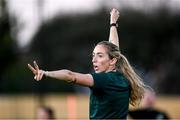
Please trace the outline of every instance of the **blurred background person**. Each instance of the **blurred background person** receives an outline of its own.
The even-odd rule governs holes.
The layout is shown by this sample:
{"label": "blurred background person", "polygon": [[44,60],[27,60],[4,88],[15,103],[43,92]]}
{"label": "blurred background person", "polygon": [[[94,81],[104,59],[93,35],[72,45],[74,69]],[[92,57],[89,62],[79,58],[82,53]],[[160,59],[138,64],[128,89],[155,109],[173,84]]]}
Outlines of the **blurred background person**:
{"label": "blurred background person", "polygon": [[37,120],[50,120],[55,119],[54,111],[51,107],[47,106],[40,106],[37,111]]}
{"label": "blurred background person", "polygon": [[142,100],[141,107],[138,109],[133,110],[129,111],[129,117],[133,119],[159,119],[157,120],[164,119],[169,119],[169,115],[165,112],[155,107],[156,97],[155,93],[151,90],[146,90],[145,93],[144,98]]}

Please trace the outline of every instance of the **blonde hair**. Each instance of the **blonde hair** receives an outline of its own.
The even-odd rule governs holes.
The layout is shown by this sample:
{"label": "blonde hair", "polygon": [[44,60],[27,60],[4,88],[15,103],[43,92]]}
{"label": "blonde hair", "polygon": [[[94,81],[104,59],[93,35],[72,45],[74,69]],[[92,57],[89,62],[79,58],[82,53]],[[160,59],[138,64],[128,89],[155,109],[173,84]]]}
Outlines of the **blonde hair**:
{"label": "blonde hair", "polygon": [[145,90],[149,87],[148,86],[144,84],[141,78],[137,75],[128,61],[124,55],[122,55],[119,49],[119,47],[112,43],[107,41],[101,41],[103,42],[99,42],[98,45],[104,45],[107,49],[108,54],[110,58],[111,59],[116,58],[117,60],[116,64],[116,68],[119,72],[123,73],[123,74],[129,81],[131,87],[130,104],[134,106],[137,105],[139,105],[141,99],[143,98]]}

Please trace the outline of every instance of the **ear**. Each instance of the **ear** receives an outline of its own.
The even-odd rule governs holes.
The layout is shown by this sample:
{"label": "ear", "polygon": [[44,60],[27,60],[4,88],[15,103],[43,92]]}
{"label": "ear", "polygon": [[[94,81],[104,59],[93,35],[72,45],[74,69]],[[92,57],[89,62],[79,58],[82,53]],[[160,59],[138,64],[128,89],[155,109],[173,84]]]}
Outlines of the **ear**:
{"label": "ear", "polygon": [[117,61],[117,60],[118,59],[114,58],[112,59],[111,60],[110,65],[115,65]]}

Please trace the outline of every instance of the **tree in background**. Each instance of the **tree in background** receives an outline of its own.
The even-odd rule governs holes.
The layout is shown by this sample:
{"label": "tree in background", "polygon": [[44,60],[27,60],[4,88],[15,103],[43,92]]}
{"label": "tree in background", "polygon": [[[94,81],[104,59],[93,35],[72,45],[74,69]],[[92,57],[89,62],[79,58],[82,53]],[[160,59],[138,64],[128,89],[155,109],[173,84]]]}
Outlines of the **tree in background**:
{"label": "tree in background", "polygon": [[[106,18],[108,18],[105,14],[104,16],[105,11],[103,10],[95,14],[79,15],[58,17],[42,25],[38,33],[36,34],[30,47],[30,52],[29,50],[30,56],[34,57],[44,69],[49,70],[63,68],[71,69],[72,70],[81,72],[83,71],[87,72],[92,71],[91,61],[91,57],[92,51],[91,51],[95,44],[100,40],[107,40],[108,38],[109,26]],[[66,92],[70,91],[74,91],[74,86],[68,84],[62,81],[51,80],[45,81],[41,81],[41,87],[42,91],[66,91]]]}
{"label": "tree in background", "polygon": [[[66,16],[59,16],[49,21],[43,21],[43,23],[39,30],[34,37],[33,40],[29,46],[29,51],[24,52],[20,52],[15,42],[10,35],[10,26],[9,22],[13,17],[9,18],[9,17],[6,11],[5,1],[1,0],[2,12],[3,14],[0,19],[0,61],[1,59],[0,68],[0,93],[33,93],[64,92],[74,92],[75,90],[74,85],[70,85],[61,81],[51,80],[46,80],[47,78],[39,82],[34,82],[32,79],[32,75],[27,68],[27,63],[37,60],[41,67],[46,70],[61,69],[65,68],[80,72],[87,72],[92,71],[91,60],[91,51],[97,42],[108,39],[109,29],[109,23],[107,19],[109,16],[109,12],[104,9],[99,10],[99,12],[90,14]],[[180,93],[180,89],[178,85],[180,84],[179,78],[180,78],[179,74],[180,68],[179,69],[180,49],[180,14],[168,14],[167,8],[160,8],[155,14],[148,15],[138,11],[127,9],[121,10],[121,17],[119,23],[120,46],[122,53],[126,55],[132,65],[136,64],[138,66],[134,66],[148,84],[149,84],[160,93],[172,94],[173,93]]]}
{"label": "tree in background", "polygon": [[6,74],[11,68],[17,59],[16,47],[16,43],[15,42],[12,38],[10,32],[10,25],[8,13],[6,8],[6,4],[5,0],[1,0],[0,2],[1,10],[1,14],[2,14],[0,18],[0,62],[0,90],[1,92],[5,89],[7,88],[7,81],[9,80],[4,79],[4,74]]}
{"label": "tree in background", "polygon": [[[180,91],[179,87],[176,86],[179,78],[177,74],[179,70],[178,65],[178,60],[180,57],[178,45],[179,45],[178,38],[179,40],[179,29],[180,17],[178,14],[174,15],[169,14],[166,8],[162,7],[155,13],[151,15],[147,15],[138,11],[128,9],[121,11],[121,16],[119,24],[120,34],[120,45],[122,53],[126,54],[126,55],[132,64],[135,63],[139,65],[134,66],[138,71],[142,72],[142,76],[148,84],[151,84],[154,89],[161,93],[179,93]],[[77,15],[71,16],[57,17],[51,21],[44,23],[34,38],[32,43],[30,52],[40,63],[43,68],[49,70],[61,68],[65,68],[80,72],[85,71],[87,72],[92,70],[90,62],[87,61],[92,60],[90,56],[92,51],[90,51],[97,42],[101,40],[107,40],[108,36],[109,25],[107,21],[109,13],[102,9],[101,11],[96,13],[85,15]],[[59,86],[65,86],[59,82],[55,85],[51,85],[55,90],[57,85],[57,89],[64,88]],[[44,81],[44,89],[48,89],[50,81]],[[170,84],[174,87],[170,88],[166,85],[169,85],[169,81],[173,81],[175,82]]]}

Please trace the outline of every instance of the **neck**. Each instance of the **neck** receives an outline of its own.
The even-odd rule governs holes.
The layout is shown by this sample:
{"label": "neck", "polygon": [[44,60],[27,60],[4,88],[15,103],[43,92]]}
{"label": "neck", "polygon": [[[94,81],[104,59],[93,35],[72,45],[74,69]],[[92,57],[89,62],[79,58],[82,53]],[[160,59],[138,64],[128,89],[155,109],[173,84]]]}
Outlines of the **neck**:
{"label": "neck", "polygon": [[114,66],[110,66],[110,68],[105,72],[112,72],[110,71],[116,72],[117,71],[115,67]]}

